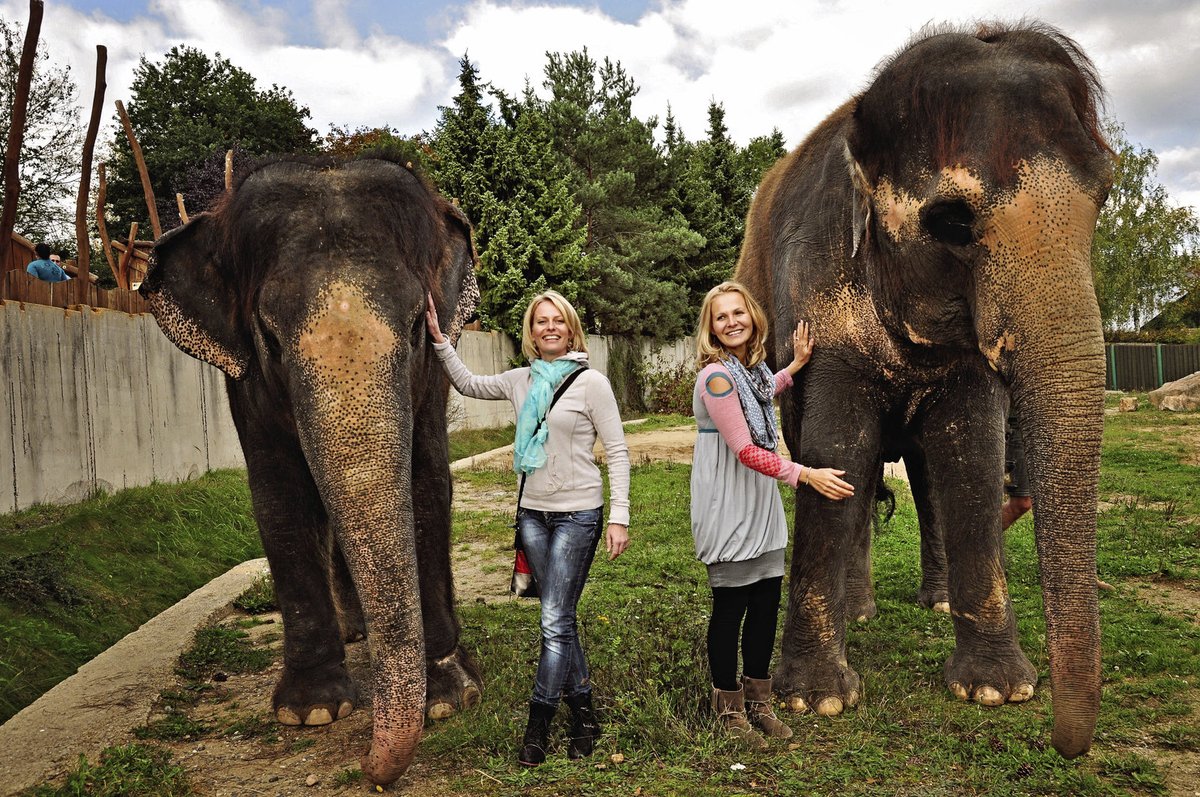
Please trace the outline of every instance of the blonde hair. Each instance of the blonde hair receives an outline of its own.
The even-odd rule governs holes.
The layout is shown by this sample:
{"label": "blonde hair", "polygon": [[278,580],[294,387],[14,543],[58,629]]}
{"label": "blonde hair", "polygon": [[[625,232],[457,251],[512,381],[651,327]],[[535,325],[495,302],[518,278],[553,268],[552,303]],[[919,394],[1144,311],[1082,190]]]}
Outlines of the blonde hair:
{"label": "blonde hair", "polygon": [[555,290],[547,290],[532,299],[526,309],[522,323],[522,337],[521,350],[526,359],[530,361],[541,358],[533,338],[532,325],[535,308],[543,301],[548,301],[560,312],[565,320],[570,338],[567,350],[587,353],[587,342],[578,313],[567,299]]}
{"label": "blonde hair", "polygon": [[719,361],[722,355],[730,355],[717,338],[713,330],[712,305],[718,295],[737,293],[742,297],[753,324],[753,331],[747,343],[748,362],[744,363],[747,367],[753,367],[766,359],[764,342],[767,338],[767,323],[765,313],[746,288],[736,281],[725,281],[711,289],[704,298],[700,312],[696,333],[696,366],[701,369],[710,364]]}

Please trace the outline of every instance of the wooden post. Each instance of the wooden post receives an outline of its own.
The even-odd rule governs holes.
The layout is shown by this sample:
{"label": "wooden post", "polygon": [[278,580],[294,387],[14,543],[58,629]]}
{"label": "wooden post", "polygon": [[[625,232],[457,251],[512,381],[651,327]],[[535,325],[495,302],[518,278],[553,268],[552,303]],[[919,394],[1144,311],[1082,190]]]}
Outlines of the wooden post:
{"label": "wooden post", "polygon": [[91,114],[83,147],[80,184],[77,199],[76,213],[77,265],[79,284],[75,286],[77,304],[87,304],[90,270],[90,245],[87,220],[87,206],[92,168],[92,160],[95,141],[98,131],[106,87],[106,73],[107,51],[103,45],[97,45],[96,71],[94,91]]}
{"label": "wooden post", "polygon": [[119,260],[118,269],[115,275],[118,287],[124,290],[129,290],[130,288],[128,265],[130,260],[134,253],[138,229],[138,222],[133,222],[130,228],[127,249],[122,254]]}
{"label": "wooden post", "polygon": [[107,189],[105,169],[105,163],[100,163],[97,168],[98,176],[98,189],[96,207],[96,217],[97,227],[103,251],[111,273],[116,279],[117,266],[112,253],[111,243],[107,231],[105,217],[106,193]]}
{"label": "wooden post", "polygon": [[122,102],[117,100],[116,105],[124,130],[129,141],[141,181],[151,225],[152,232],[156,240],[161,234],[161,229],[156,208],[155,198],[142,152],[133,130],[130,120]]}
{"label": "wooden post", "polygon": [[183,195],[180,193],[176,193],[176,199],[178,212],[182,224],[186,225],[188,222],[188,217],[185,206]]}
{"label": "wooden post", "polygon": [[11,116],[11,126],[8,132],[4,171],[5,200],[0,217],[0,268],[7,268],[10,254],[11,240],[17,212],[17,203],[20,191],[19,166],[20,155],[26,122],[28,97],[43,13],[43,0],[30,0],[30,16],[19,66]]}
{"label": "wooden post", "polygon": [[225,171],[224,175],[226,192],[232,190],[233,175],[233,149],[227,150],[225,161]]}

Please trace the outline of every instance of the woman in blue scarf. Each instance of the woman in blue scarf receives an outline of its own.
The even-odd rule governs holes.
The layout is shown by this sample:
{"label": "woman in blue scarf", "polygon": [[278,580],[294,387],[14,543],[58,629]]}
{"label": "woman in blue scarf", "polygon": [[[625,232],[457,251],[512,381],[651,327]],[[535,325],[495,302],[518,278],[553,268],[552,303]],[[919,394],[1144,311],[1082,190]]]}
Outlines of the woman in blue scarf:
{"label": "woman in blue scarf", "polygon": [[[455,388],[465,396],[478,399],[509,399],[517,413],[513,468],[524,481],[517,517],[522,545],[540,590],[542,645],[529,711],[519,762],[534,767],[545,760],[551,722],[561,699],[572,709],[568,756],[576,759],[590,754],[600,731],[592,701],[592,686],[576,623],[576,609],[602,530],[610,560],[617,558],[628,546],[629,501],[629,458],[615,396],[605,375],[587,368],[587,344],[580,320],[570,302],[553,290],[535,296],[525,311],[522,328],[522,352],[532,365],[491,376],[472,375],[442,334],[431,299],[426,317],[434,348]],[[597,436],[604,445],[609,469],[610,501],[608,524],[603,523],[603,483],[592,453]],[[553,396],[565,377],[584,368],[552,406]]]}

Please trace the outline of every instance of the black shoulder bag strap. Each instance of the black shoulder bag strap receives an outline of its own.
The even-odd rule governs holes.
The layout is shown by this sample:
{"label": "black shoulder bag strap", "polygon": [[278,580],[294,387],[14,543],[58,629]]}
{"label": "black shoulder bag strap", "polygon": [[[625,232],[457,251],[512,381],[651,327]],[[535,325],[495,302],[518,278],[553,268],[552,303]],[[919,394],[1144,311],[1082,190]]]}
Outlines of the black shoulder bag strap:
{"label": "black shoulder bag strap", "polygon": [[[581,362],[580,367],[564,378],[556,390],[546,411],[535,428],[532,436],[536,436],[554,405],[579,375],[588,368],[587,364]],[[519,514],[521,498],[522,498],[526,475],[521,473],[516,510]],[[519,530],[514,540],[514,548],[520,549]],[[517,522],[514,518],[514,529],[518,528]]]}

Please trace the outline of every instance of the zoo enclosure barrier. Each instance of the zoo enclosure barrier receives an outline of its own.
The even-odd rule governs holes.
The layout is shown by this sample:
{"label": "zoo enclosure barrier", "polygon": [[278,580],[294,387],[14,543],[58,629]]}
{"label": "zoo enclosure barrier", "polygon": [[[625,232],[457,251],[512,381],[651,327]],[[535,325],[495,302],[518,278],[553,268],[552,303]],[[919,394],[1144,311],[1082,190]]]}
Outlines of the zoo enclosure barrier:
{"label": "zoo enclosure barrier", "polygon": [[1135,391],[1147,391],[1156,389],[1167,383],[1180,379],[1200,370],[1200,344],[1113,343],[1105,345],[1106,355],[1106,388],[1112,390]]}

